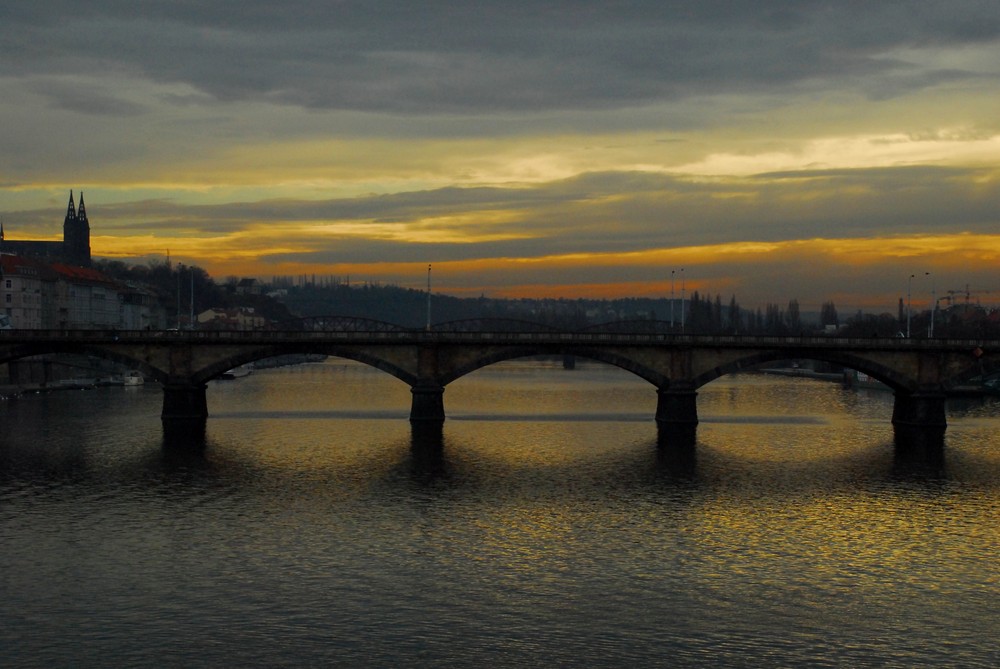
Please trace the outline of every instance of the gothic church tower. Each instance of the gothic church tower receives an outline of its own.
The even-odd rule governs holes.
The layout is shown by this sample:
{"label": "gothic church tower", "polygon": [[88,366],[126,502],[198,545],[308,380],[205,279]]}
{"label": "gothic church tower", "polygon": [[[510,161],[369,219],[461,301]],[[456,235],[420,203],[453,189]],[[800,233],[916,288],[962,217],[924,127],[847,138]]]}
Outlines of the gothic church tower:
{"label": "gothic church tower", "polygon": [[79,210],[75,207],[73,195],[71,190],[63,230],[63,252],[64,260],[71,264],[81,266],[90,266],[91,260],[90,237],[90,229],[84,202],[83,193],[80,193],[80,199]]}

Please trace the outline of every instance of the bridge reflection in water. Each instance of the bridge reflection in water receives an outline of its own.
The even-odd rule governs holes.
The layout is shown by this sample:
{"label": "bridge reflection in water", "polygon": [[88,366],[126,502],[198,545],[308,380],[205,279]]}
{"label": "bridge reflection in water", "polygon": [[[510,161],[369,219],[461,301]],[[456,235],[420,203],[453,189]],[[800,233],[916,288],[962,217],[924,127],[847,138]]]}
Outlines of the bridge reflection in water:
{"label": "bridge reflection in water", "polygon": [[[918,480],[945,479],[946,466],[944,446],[944,430],[929,430],[910,427],[898,428],[894,430],[891,476]],[[697,442],[697,425],[658,425],[655,437],[655,470],[660,477],[674,481],[696,482],[699,477]],[[410,444],[407,463],[413,475],[424,481],[446,476],[451,463],[442,422],[428,421],[417,421],[410,424]],[[208,447],[205,420],[189,420],[163,421],[163,453],[166,458],[181,457],[184,464],[192,462],[203,463]],[[199,458],[193,461],[184,459],[189,457]]]}
{"label": "bridge reflection in water", "polygon": [[895,393],[892,423],[903,431],[934,438],[946,428],[945,400],[951,390],[973,378],[1000,370],[1000,341],[933,339],[687,335],[664,331],[654,322],[623,323],[576,332],[563,332],[517,322],[479,321],[436,325],[430,330],[412,330],[364,319],[338,319],[335,327],[272,331],[0,331],[0,363],[36,355],[64,353],[85,354],[115,361],[139,370],[163,386],[162,418],[166,422],[203,421],[208,415],[206,391],[208,381],[239,365],[284,354],[320,354],[351,359],[373,366],[409,384],[412,396],[410,419],[414,424],[441,424],[445,419],[444,391],[448,384],[478,369],[506,360],[534,356],[573,356],[603,362],[626,370],[649,382],[657,394],[656,422],[679,442],[698,422],[696,400],[698,388],[724,375],[751,369],[775,360],[806,359],[827,362],[861,371],[889,386]]}

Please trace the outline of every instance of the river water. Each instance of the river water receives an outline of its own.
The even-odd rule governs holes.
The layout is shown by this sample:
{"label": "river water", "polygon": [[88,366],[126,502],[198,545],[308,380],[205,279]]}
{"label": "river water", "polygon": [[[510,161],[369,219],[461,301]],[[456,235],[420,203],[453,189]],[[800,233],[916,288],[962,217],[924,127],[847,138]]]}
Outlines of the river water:
{"label": "river water", "polygon": [[433,667],[624,666],[997,667],[1000,662],[1000,407],[989,400],[951,406],[943,451],[896,445],[891,424],[892,397],[877,391],[847,391],[832,383],[754,375],[724,377],[701,389],[695,448],[658,445],[653,387],[618,369],[588,363],[571,370],[536,360],[490,366],[450,385],[444,397],[449,418],[439,438],[410,433],[408,387],[376,370],[333,358],[325,363],[265,370],[235,381],[210,383],[203,449],[164,444],[157,386],[41,394],[0,405],[0,667],[429,666]]}

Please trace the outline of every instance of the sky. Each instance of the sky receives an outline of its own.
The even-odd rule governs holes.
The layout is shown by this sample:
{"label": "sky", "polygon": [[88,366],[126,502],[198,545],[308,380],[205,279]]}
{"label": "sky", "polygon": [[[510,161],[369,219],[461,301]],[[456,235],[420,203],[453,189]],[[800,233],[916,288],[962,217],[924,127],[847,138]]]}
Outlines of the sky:
{"label": "sky", "polygon": [[434,292],[477,297],[667,297],[696,292],[753,307],[796,299],[805,312],[832,300],[838,309],[896,313],[900,297],[923,309],[940,297],[1000,306],[1000,6],[993,0],[797,0],[408,2],[396,1],[21,0],[0,4],[0,213],[7,239],[58,239],[70,191],[85,195],[93,255],[138,263],[170,261],[199,265],[215,277],[333,276],[423,289],[430,273]]}

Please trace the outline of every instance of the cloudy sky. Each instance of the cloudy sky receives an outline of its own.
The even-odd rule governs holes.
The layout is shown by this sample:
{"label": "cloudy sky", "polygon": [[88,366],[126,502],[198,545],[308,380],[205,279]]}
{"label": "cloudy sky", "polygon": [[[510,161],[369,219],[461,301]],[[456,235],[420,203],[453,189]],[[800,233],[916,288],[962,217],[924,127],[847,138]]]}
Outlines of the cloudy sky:
{"label": "cloudy sky", "polygon": [[215,276],[337,275],[421,288],[432,262],[434,290],[459,295],[579,297],[668,296],[682,287],[754,306],[797,298],[805,311],[832,299],[840,310],[862,308],[892,312],[909,289],[915,306],[969,286],[983,303],[1000,305],[1000,6],[995,0],[798,0],[406,2],[394,1],[31,0],[0,5],[0,213],[8,239],[58,239],[69,191],[85,193],[95,256],[147,261],[156,258],[199,264]]}

